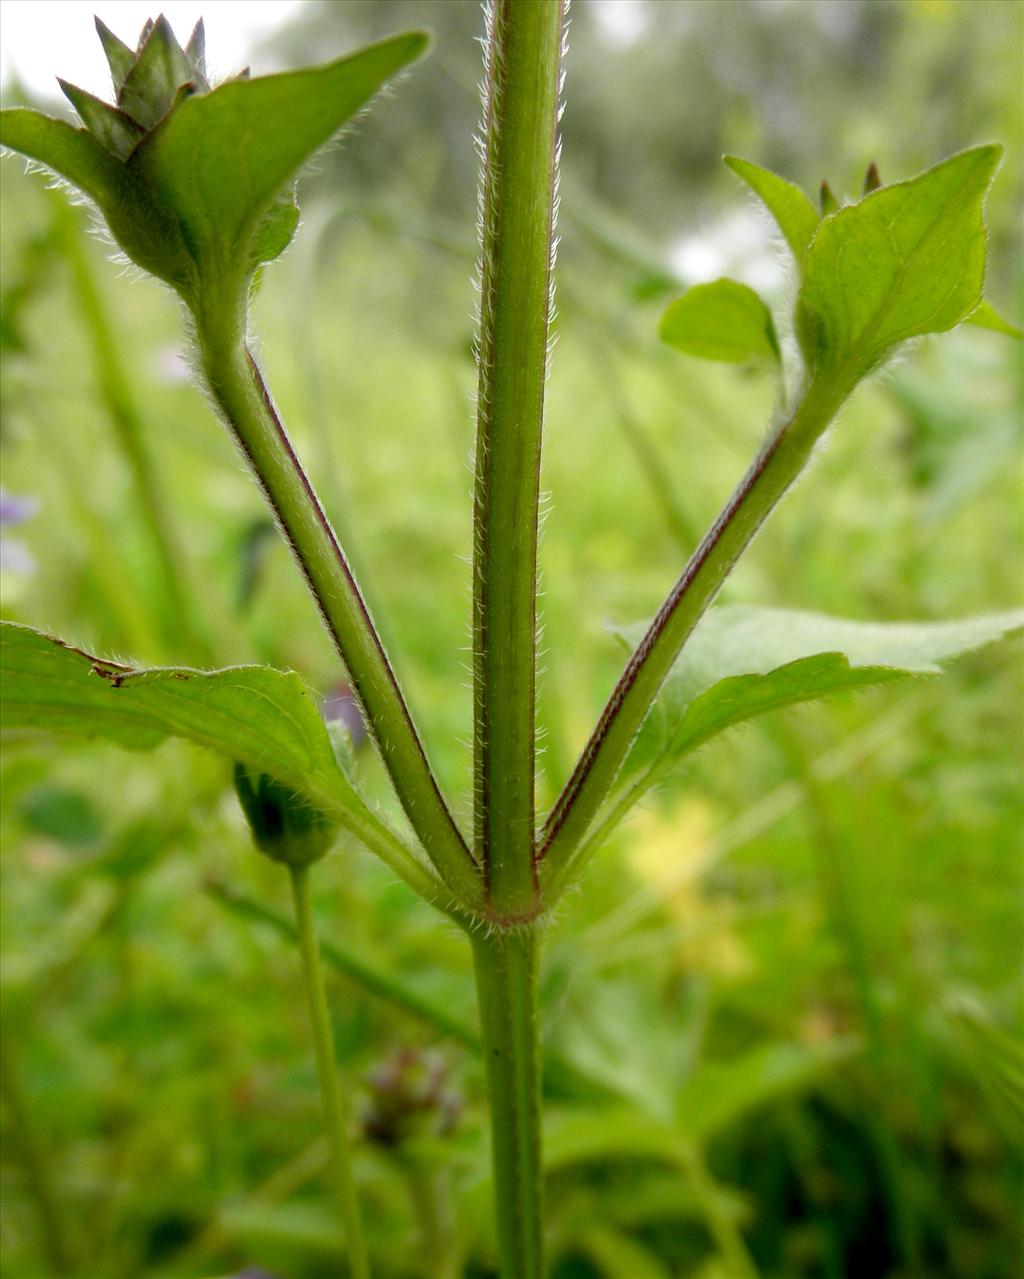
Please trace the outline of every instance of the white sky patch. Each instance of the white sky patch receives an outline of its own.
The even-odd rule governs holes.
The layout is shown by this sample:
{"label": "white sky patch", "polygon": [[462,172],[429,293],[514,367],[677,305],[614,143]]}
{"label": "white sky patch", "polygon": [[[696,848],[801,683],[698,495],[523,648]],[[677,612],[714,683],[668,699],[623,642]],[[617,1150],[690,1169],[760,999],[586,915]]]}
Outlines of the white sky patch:
{"label": "white sky patch", "polygon": [[706,283],[727,275],[757,290],[771,294],[782,287],[784,275],[777,244],[766,222],[754,208],[744,206],[725,213],[718,221],[701,231],[682,236],[669,247],[668,258],[671,269],[688,285]]}
{"label": "white sky patch", "polygon": [[[0,75],[5,86],[16,76],[33,95],[54,98],[60,96],[56,75],[108,101],[112,96],[109,70],[93,25],[94,13],[132,49],[146,20],[163,12],[183,45],[201,15],[205,21],[209,69],[212,81],[235,73],[248,63],[253,45],[296,14],[300,0],[152,0],[0,0]],[[255,74],[278,68],[258,65],[252,68]]]}
{"label": "white sky patch", "polygon": [[620,47],[632,45],[646,32],[650,24],[651,16],[646,0],[592,0],[592,9],[599,30],[609,44]]}

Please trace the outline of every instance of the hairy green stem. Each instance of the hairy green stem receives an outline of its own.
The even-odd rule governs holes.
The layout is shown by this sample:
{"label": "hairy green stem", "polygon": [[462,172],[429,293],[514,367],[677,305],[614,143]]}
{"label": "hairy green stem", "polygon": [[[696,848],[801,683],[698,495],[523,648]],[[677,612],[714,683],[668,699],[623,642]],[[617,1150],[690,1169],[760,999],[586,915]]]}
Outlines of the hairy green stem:
{"label": "hairy green stem", "polygon": [[534,861],[536,714],[536,578],[540,456],[547,360],[557,148],[557,124],[564,14],[564,0],[496,0],[490,11],[487,47],[483,189],[478,404],[474,517],[474,732],[476,856],[485,869],[492,913],[506,920],[534,915],[539,905]]}
{"label": "hairy green stem", "polygon": [[257,365],[242,341],[244,321],[239,309],[219,307],[220,291],[213,281],[206,292],[209,309],[195,308],[203,372],[208,388],[243,451],[293,551],[347,670],[397,795],[416,834],[441,877],[463,904],[477,902],[482,888],[479,872],[442,796],[396,678],[352,572],[276,412]]}
{"label": "hairy green stem", "polygon": [[542,869],[544,884],[562,882],[564,870],[601,807],[662,684],[684,644],[754,535],[807,463],[814,446],[844,400],[851,383],[838,377],[822,382],[811,380],[794,415],[774,433],[692,556],[627,665],[606,706],[570,778],[546,822]]}
{"label": "hairy green stem", "polygon": [[353,1173],[348,1130],[348,1108],[338,1075],[317,939],[310,902],[308,867],[290,867],[298,940],[306,991],[326,1128],[337,1197],[344,1226],[348,1261],[353,1279],[369,1279],[370,1269]]}
{"label": "hairy green stem", "polygon": [[537,923],[520,928],[473,935],[472,942],[490,1103],[495,1206],[502,1279],[542,1279],[544,1273],[540,1061],[538,1018]]}

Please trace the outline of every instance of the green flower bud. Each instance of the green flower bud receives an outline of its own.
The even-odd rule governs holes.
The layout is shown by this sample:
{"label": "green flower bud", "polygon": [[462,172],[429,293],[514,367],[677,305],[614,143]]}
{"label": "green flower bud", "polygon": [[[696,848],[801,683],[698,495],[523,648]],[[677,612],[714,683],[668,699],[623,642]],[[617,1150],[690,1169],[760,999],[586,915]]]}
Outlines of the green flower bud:
{"label": "green flower bud", "polygon": [[268,857],[294,868],[304,867],[320,859],[329,849],[337,834],[337,823],[312,805],[302,796],[265,773],[258,773],[241,763],[234,765],[234,785],[240,804],[248,822],[255,847]]}

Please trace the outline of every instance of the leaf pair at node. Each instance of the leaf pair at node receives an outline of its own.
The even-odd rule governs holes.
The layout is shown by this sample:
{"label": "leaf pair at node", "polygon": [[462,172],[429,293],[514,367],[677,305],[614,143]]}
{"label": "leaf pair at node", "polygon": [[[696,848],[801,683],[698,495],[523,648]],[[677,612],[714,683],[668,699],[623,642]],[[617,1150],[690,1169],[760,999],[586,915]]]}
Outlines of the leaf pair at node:
{"label": "leaf pair at node", "polygon": [[369,46],[350,56],[319,67],[252,79],[244,75],[211,89],[206,76],[203,27],[200,23],[183,49],[163,16],[145,26],[135,51],[97,21],[97,28],[109,63],[116,96],[115,106],[62,81],[61,86],[85,125],[82,129],[23,107],[0,111],[0,144],[36,160],[80,189],[97,204],[118,244],[135,263],[173,286],[195,311],[213,295],[236,303],[259,265],[278,256],[292,239],[300,215],[290,187],[302,166],[394,75],[424,52],[427,37],[415,31]]}
{"label": "leaf pair at node", "polygon": [[[861,200],[840,208],[827,183],[823,184],[821,213],[798,186],[752,162],[729,156],[724,162],[751,187],[771,213],[796,261],[800,284],[793,321],[809,378],[833,380],[845,393],[909,339],[949,330],[965,320],[1018,337],[1022,335],[983,300],[986,262],[986,235],[982,205],[1003,151],[998,145],[984,145],[960,152],[914,178],[882,187],[876,166],[869,167]],[[659,330],[664,341],[689,354],[733,362],[780,358],[771,311],[754,290],[728,279],[691,289],[666,310]]]}

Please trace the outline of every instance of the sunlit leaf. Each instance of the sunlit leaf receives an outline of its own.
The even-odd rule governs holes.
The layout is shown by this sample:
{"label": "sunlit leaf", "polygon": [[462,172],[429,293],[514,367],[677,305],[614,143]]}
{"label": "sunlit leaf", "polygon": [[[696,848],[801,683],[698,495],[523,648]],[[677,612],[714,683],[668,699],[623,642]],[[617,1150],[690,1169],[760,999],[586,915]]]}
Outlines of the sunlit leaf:
{"label": "sunlit leaf", "polygon": [[660,323],[659,335],[665,343],[687,354],[723,362],[743,363],[755,359],[779,360],[779,347],[771,312],[756,292],[747,286],[729,279],[720,279],[714,282],[692,287],[665,310]]}
{"label": "sunlit leaf", "polygon": [[[635,784],[638,798],[647,781],[721,731],[770,710],[814,700],[845,689],[876,685],[912,675],[936,674],[947,661],[1024,628],[1024,610],[935,623],[879,623],[855,621],[802,611],[725,605],[710,611],[700,622],[666,680],[651,713],[634,742],[616,786],[616,792]],[[646,628],[642,623],[623,632],[630,646],[639,641]]]}
{"label": "sunlit leaf", "polygon": [[854,381],[882,361],[898,343],[917,336],[948,330],[966,318],[981,303],[986,261],[986,236],[981,205],[1001,157],[1001,147],[990,144],[961,152],[915,178],[877,190],[822,221],[805,256],[802,288],[797,301],[797,329],[804,355],[813,370]]}
{"label": "sunlit leaf", "polygon": [[116,198],[120,175],[118,163],[88,131],[76,128],[65,121],[46,116],[29,108],[17,107],[0,111],[0,145],[29,157],[71,182],[104,208]]}
{"label": "sunlit leaf", "polygon": [[0,625],[0,664],[3,673],[0,701],[4,733],[42,733],[103,738],[128,748],[149,750],[168,737],[179,737],[269,774],[331,813],[362,804],[335,761],[328,734],[310,692],[298,675],[257,666],[237,667],[207,673],[181,667],[138,670],[89,655],[29,627],[6,623]]}
{"label": "sunlit leaf", "polygon": [[808,246],[819,224],[819,215],[808,196],[796,185],[757,164],[731,156],[725,156],[724,163],[749,185],[769,210],[792,251],[798,264],[802,263]]}

